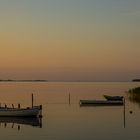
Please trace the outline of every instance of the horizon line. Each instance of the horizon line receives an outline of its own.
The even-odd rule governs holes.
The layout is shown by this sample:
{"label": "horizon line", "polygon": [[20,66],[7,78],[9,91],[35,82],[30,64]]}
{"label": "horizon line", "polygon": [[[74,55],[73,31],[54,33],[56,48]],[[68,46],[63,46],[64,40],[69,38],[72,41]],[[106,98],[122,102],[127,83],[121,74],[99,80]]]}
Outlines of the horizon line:
{"label": "horizon line", "polygon": [[20,79],[16,80],[12,79],[0,79],[0,82],[140,82],[140,80],[136,81],[134,80],[136,79],[130,80],[132,81],[126,80],[122,81],[121,79],[120,81],[116,80],[117,81],[113,80],[112,81],[110,80],[95,80],[97,81],[91,80],[54,80],[40,79]]}

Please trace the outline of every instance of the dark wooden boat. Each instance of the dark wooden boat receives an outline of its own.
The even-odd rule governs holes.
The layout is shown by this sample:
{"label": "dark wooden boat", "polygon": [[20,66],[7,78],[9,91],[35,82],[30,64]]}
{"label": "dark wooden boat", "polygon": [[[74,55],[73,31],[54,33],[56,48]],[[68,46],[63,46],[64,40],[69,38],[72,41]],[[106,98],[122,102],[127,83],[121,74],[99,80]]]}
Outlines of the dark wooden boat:
{"label": "dark wooden boat", "polygon": [[105,99],[107,99],[109,101],[122,101],[124,97],[122,96],[112,96],[104,95]]}
{"label": "dark wooden boat", "polygon": [[104,100],[80,100],[80,106],[84,106],[88,105],[86,106],[93,105],[99,105],[97,106],[104,105],[113,105],[111,106],[116,105],[123,105],[124,103],[122,99],[122,101],[118,101]]}

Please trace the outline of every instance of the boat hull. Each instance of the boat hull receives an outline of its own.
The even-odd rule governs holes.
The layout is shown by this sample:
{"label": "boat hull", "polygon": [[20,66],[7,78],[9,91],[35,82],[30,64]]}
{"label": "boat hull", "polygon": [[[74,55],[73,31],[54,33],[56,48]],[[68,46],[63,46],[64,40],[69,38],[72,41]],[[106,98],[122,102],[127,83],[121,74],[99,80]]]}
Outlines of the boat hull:
{"label": "boat hull", "polygon": [[123,105],[124,104],[123,101],[115,101],[101,100],[80,100],[80,104],[81,106],[85,106],[88,105],[86,106],[93,105],[99,105],[97,106],[104,105],[111,105],[109,106],[118,105]]}
{"label": "boat hull", "polygon": [[38,108],[32,108],[20,109],[6,108],[0,108],[0,117],[35,117],[39,116],[40,113],[40,109]]}

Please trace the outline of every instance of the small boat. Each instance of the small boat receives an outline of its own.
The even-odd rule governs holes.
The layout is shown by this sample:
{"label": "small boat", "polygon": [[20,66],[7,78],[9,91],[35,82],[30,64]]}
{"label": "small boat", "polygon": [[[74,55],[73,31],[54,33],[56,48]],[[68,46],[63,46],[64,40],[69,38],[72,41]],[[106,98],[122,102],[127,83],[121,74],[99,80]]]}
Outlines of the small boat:
{"label": "small boat", "polygon": [[34,107],[20,108],[12,108],[4,107],[0,107],[0,117],[37,117],[41,115],[42,106],[32,106]]}
{"label": "small boat", "polygon": [[112,96],[104,95],[105,99],[107,99],[109,101],[122,101],[124,97],[122,96]]}
{"label": "small boat", "polygon": [[5,107],[1,107],[1,103],[0,106],[0,117],[42,117],[42,105],[36,106],[34,106],[34,98],[32,93],[32,107],[22,108],[20,108],[20,104],[18,104],[18,108],[14,108],[14,106],[12,103],[12,107],[9,108],[5,103]]}
{"label": "small boat", "polygon": [[88,105],[86,106],[93,105],[99,105],[97,106],[102,105],[122,105],[125,103],[122,101],[118,101],[104,100],[80,100],[80,106],[84,106]]}

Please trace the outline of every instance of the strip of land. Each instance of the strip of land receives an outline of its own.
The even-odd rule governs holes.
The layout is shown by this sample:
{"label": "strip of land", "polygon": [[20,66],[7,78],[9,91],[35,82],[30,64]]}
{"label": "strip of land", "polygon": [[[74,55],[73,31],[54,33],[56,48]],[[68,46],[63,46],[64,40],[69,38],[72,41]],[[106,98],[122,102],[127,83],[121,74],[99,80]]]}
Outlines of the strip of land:
{"label": "strip of land", "polygon": [[140,79],[134,79],[131,81],[136,82],[140,82]]}
{"label": "strip of land", "polygon": [[13,80],[10,79],[6,80],[0,80],[0,82],[48,82],[48,80]]}

